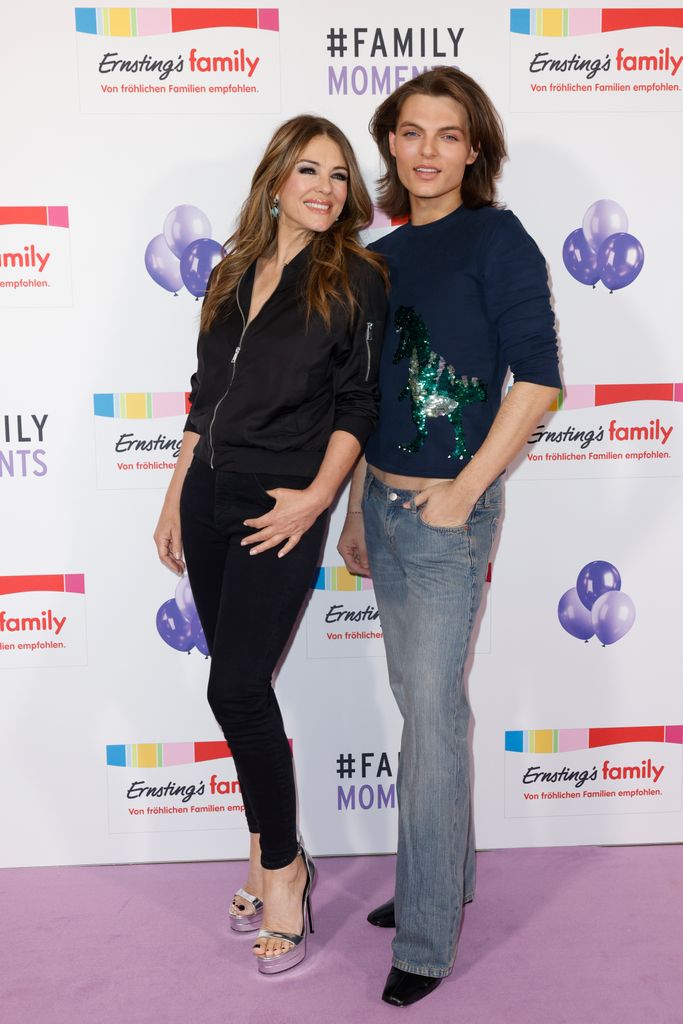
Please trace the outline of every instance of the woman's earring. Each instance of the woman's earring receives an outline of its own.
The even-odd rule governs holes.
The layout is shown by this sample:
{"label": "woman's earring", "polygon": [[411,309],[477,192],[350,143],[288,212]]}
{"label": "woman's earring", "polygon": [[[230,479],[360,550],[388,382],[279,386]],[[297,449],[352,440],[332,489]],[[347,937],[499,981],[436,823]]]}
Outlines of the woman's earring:
{"label": "woman's earring", "polygon": [[280,202],[279,197],[276,196],[272,202],[270,209],[271,215],[275,220],[279,217],[280,209]]}

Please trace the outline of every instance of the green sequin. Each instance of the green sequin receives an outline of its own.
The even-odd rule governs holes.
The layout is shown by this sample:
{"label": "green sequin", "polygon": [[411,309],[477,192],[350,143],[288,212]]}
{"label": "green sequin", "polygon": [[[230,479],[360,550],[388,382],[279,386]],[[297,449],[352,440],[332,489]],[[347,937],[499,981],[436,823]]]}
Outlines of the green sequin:
{"label": "green sequin", "polygon": [[423,446],[428,434],[427,420],[445,415],[453,426],[455,437],[455,445],[448,457],[460,460],[472,457],[466,444],[462,419],[462,410],[464,406],[477,402],[485,402],[487,398],[487,385],[476,377],[458,376],[454,368],[441,356],[431,349],[431,342],[428,330],[421,316],[412,307],[400,306],[395,314],[394,323],[400,341],[392,361],[397,364],[406,356],[409,360],[408,383],[398,396],[400,401],[410,395],[412,418],[419,432],[413,441],[398,446],[401,451],[408,453],[418,452]]}

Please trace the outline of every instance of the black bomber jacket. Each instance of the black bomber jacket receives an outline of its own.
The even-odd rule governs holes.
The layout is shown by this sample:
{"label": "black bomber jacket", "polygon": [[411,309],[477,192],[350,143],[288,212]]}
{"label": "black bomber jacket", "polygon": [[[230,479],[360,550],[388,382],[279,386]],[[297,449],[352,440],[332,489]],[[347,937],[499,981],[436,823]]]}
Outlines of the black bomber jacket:
{"label": "black bomber jacket", "polygon": [[291,474],[312,478],[317,473],[332,431],[343,429],[357,438],[362,449],[377,419],[378,394],[376,384],[386,309],[386,290],[380,274],[362,258],[350,257],[350,277],[358,305],[350,315],[339,303],[333,303],[330,329],[318,314],[313,313],[307,325],[303,295],[310,254],[306,247],[284,268],[278,287],[247,327],[256,264],[243,275],[227,314],[216,319],[207,333],[200,333],[197,346],[198,366],[191,383],[191,410],[184,429],[201,434],[194,454],[216,470]]}

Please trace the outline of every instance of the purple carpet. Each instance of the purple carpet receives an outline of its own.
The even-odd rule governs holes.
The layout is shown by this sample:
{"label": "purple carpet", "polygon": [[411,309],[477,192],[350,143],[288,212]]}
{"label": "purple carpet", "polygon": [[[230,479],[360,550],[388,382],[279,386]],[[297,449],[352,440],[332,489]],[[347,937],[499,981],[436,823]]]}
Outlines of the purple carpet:
{"label": "purple carpet", "polygon": [[409,1019],[416,1022],[471,1024],[680,1024],[683,1020],[683,851],[681,847],[567,848],[498,851],[479,854],[477,899],[467,909],[454,973],[422,1003],[401,1011],[378,1000],[390,963],[390,932],[366,924],[365,912],[392,892],[392,857],[320,859],[314,906],[316,930],[306,962],[286,976],[261,977],[251,961],[250,937],[232,934],[225,916],[232,890],[244,881],[242,863],[215,863],[3,870],[0,874],[2,951],[0,969],[0,1011],[3,1024],[231,1024],[362,1024]]}

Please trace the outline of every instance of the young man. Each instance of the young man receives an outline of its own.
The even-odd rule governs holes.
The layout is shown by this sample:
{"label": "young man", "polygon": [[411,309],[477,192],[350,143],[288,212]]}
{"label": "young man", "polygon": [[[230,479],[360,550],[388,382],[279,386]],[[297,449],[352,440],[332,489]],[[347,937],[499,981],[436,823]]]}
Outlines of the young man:
{"label": "young man", "polygon": [[[404,720],[399,775],[399,832],[395,899],[369,914],[370,923],[396,927],[392,966],[382,999],[397,1006],[423,999],[452,970],[463,905],[474,897],[474,843],[471,824],[468,735],[470,712],[462,675],[502,504],[502,475],[560,388],[554,324],[543,257],[514,214],[494,206],[496,180],[506,153],[500,118],[486,95],[471,78],[452,68],[436,68],[399,87],[377,110],[370,127],[388,169],[380,182],[380,206],[391,217],[409,213],[411,221],[371,246],[386,257],[392,284],[380,373],[380,419],[354,476],[339,550],[351,572],[372,576],[384,634],[390,683]],[[500,394],[509,367],[515,382],[502,403]]]}

